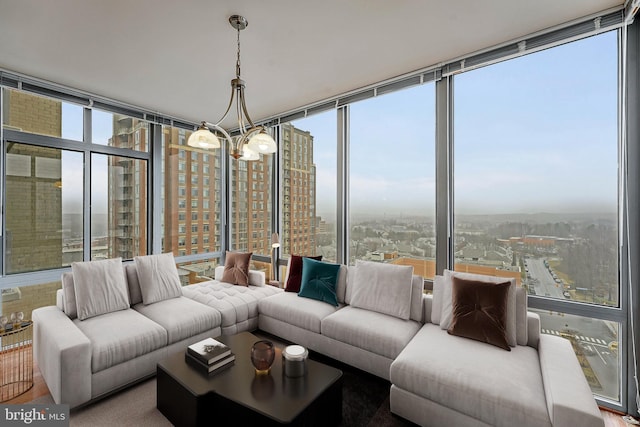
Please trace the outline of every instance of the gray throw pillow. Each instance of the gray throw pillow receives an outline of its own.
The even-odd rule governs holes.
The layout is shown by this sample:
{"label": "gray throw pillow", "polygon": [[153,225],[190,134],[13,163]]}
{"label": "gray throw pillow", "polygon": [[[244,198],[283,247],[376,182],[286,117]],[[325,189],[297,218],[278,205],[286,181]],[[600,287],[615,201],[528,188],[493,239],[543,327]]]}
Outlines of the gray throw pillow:
{"label": "gray throw pillow", "polygon": [[182,296],[182,289],[174,257],[172,253],[164,253],[166,254],[139,256],[134,258],[139,283],[142,296],[143,305],[147,305],[168,299]]}
{"label": "gray throw pillow", "polygon": [[78,319],[83,320],[103,314],[130,308],[128,291],[121,258],[105,260],[72,263],[72,269],[75,292]]}

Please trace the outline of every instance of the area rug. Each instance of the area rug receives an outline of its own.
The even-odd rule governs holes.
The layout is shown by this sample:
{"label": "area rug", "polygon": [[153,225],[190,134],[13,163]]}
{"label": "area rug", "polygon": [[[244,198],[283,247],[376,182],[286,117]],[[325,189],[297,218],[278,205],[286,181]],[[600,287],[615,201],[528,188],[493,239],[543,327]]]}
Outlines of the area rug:
{"label": "area rug", "polygon": [[[343,394],[342,427],[392,427],[413,426],[414,424],[392,414],[389,409],[389,382],[344,364],[317,354],[311,354],[314,359],[336,367],[343,371]],[[71,411],[70,426],[95,427],[130,426],[134,427],[169,426],[173,425],[156,409],[156,379],[152,378],[85,407]],[[48,395],[30,402],[40,404],[53,404],[52,398]]]}

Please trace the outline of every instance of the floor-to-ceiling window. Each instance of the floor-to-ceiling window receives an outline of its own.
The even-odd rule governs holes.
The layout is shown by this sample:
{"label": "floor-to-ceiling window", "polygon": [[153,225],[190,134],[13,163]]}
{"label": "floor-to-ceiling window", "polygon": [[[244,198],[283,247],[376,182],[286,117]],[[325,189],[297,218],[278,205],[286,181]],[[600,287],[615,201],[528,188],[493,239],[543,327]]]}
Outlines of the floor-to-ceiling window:
{"label": "floor-to-ceiling window", "polygon": [[[532,298],[566,301],[561,311],[539,310],[543,332],[569,338],[594,394],[616,401],[620,401],[619,358],[620,325],[614,321],[598,319],[598,306],[620,307],[618,243],[618,64],[617,33],[614,31],[457,75],[454,79],[454,253],[456,270],[516,278]],[[576,303],[589,304],[589,316],[576,316]]]}
{"label": "floor-to-ceiling window", "polygon": [[336,137],[337,133],[336,110],[330,110],[325,112],[287,123],[281,126],[280,160],[281,164],[280,190],[281,228],[281,258],[288,259],[290,254],[310,256],[322,256],[323,260],[335,262],[337,258],[337,244],[338,240],[336,224],[337,182]]}
{"label": "floor-to-ceiling window", "polygon": [[[177,257],[219,253],[221,249],[222,224],[221,209],[222,186],[221,157],[221,150],[207,150],[191,147],[186,144],[192,131],[170,126],[162,126],[162,181],[161,186],[162,208],[162,251],[172,253]],[[214,269],[218,262],[217,257],[205,258],[198,257],[192,261],[180,263],[179,272],[183,285],[214,276]]]}
{"label": "floor-to-ceiling window", "polygon": [[[148,253],[148,180],[149,122],[126,115],[87,109],[75,104],[12,89],[2,89],[3,177],[4,217],[2,239],[2,275],[15,284],[2,290],[2,313],[21,311],[30,319],[33,308],[56,303],[55,294],[60,287],[60,271],[77,261],[121,257],[125,260]],[[32,279],[34,272],[39,274],[37,279]],[[91,136],[84,131],[92,128]]]}
{"label": "floor-to-ceiling window", "polygon": [[350,105],[349,136],[349,202],[350,222],[349,263],[359,259],[408,265],[413,265],[415,274],[432,279],[435,273],[435,98],[434,83],[429,83],[361,101]]}

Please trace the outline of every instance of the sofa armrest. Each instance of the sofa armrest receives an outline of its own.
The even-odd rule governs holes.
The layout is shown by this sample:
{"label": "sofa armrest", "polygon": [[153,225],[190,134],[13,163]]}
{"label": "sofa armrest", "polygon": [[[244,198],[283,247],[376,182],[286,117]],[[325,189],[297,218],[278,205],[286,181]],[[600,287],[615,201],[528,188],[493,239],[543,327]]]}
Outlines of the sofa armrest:
{"label": "sofa armrest", "polygon": [[537,313],[527,312],[527,330],[528,338],[527,345],[536,349],[538,349],[541,331],[540,317]]}
{"label": "sofa armrest", "polygon": [[425,323],[430,323],[431,321],[431,316],[433,301],[433,295],[431,294],[423,294],[422,301],[422,307],[423,311],[422,316],[422,322]]}
{"label": "sofa armrest", "polygon": [[91,399],[91,345],[89,339],[80,331],[69,317],[55,306],[49,306],[33,310],[32,315],[34,327],[33,343],[35,359],[43,377],[56,404],[69,404],[72,408],[86,402]]}
{"label": "sofa armrest", "polygon": [[[266,286],[266,276],[264,272],[256,270],[249,270],[249,284],[255,286]],[[224,265],[220,266],[217,266],[214,271],[214,279],[218,281],[222,281],[222,278],[224,274]]]}
{"label": "sofa armrest", "polygon": [[575,426],[592,427],[604,427],[604,422],[577,358],[569,341],[563,338],[546,334],[540,336],[538,352],[548,410],[553,427],[571,427]]}

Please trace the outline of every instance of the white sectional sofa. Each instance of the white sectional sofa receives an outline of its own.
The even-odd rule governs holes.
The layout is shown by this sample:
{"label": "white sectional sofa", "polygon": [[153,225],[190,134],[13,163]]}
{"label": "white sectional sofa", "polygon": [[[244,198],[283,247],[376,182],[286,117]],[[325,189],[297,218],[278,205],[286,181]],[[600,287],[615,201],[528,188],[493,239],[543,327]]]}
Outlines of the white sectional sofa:
{"label": "white sectional sofa", "polygon": [[[337,291],[339,307],[286,292],[260,300],[258,304],[260,329],[296,343],[389,380],[392,384],[390,398],[392,412],[420,425],[429,426],[543,426],[566,427],[573,426],[600,427],[604,425],[600,413],[569,342],[563,338],[541,335],[539,315],[527,312],[526,294],[523,288],[513,288],[513,302],[514,330],[510,351],[486,343],[448,334],[439,324],[445,298],[443,294],[444,278],[438,278],[433,297],[422,293],[422,278],[414,276],[408,286],[411,290],[409,320],[375,310],[389,311],[387,307],[400,304],[388,292],[379,297],[383,304],[375,309],[365,309],[352,306],[354,286],[364,286],[357,281],[358,268],[370,268],[369,263],[359,263],[354,267],[341,266]],[[380,288],[371,287],[371,292],[378,293]]]}
{"label": "white sectional sofa", "polygon": [[[149,269],[127,263],[120,274],[126,277],[126,306],[89,316],[79,302],[85,299],[74,275],[65,272],[57,306],[33,310],[35,358],[55,402],[69,404],[72,408],[101,397],[155,373],[157,362],[173,352],[185,351],[186,346],[204,338],[258,328],[391,381],[390,399],[392,412],[422,426],[570,426],[603,427],[603,421],[569,342],[564,339],[540,334],[540,321],[537,314],[528,313],[524,289],[512,287],[509,298],[509,349],[449,334],[446,329],[451,313],[450,271],[447,279],[437,277],[433,295],[423,294],[423,278],[413,275],[410,267],[357,261],[356,266],[339,266],[333,304],[264,285],[264,273],[250,272],[249,286],[237,286],[221,282],[223,267],[217,267],[215,279],[181,288],[179,294],[160,293],[158,298],[149,300]],[[153,280],[164,286],[163,267],[152,263]],[[141,287],[140,276],[147,285]]]}
{"label": "white sectional sofa", "polygon": [[[78,316],[74,278],[73,273],[63,273],[62,278],[63,288],[57,292],[57,305],[33,310],[34,332],[34,357],[55,402],[68,404],[73,408],[99,398],[155,374],[157,362],[176,352],[183,351],[189,345],[205,338],[257,329],[257,300],[283,291],[265,284],[264,272],[249,271],[250,286],[244,287],[221,282],[223,266],[216,268],[216,279],[180,288],[180,295],[144,305],[136,263],[122,264],[128,295],[127,307],[81,320]],[[176,270],[172,256],[166,259],[165,268]],[[154,259],[159,256],[148,256],[139,259]]]}

